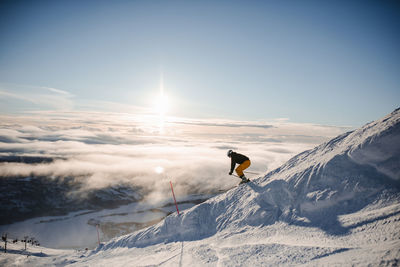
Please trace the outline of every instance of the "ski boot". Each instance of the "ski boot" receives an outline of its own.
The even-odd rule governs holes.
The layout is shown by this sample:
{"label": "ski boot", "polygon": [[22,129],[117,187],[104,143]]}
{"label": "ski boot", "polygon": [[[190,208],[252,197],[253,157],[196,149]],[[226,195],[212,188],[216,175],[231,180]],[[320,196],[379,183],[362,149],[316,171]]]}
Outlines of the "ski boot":
{"label": "ski boot", "polygon": [[243,174],[242,176],[239,177],[243,180],[239,183],[239,185],[245,183],[250,182],[249,178],[248,180]]}

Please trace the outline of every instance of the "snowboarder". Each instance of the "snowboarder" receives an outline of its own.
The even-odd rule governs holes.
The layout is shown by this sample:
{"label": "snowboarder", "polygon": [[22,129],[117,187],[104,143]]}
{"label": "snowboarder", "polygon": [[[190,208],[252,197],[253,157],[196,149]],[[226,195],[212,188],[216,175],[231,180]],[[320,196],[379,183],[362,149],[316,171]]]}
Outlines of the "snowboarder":
{"label": "snowboarder", "polygon": [[240,184],[249,182],[250,180],[246,178],[243,172],[243,171],[249,167],[251,163],[248,157],[244,155],[237,153],[231,150],[228,150],[227,155],[227,156],[231,158],[231,168],[229,174],[230,175],[232,175],[233,171],[234,168],[236,164],[240,164],[239,165],[235,170],[237,174],[242,180],[240,183]]}

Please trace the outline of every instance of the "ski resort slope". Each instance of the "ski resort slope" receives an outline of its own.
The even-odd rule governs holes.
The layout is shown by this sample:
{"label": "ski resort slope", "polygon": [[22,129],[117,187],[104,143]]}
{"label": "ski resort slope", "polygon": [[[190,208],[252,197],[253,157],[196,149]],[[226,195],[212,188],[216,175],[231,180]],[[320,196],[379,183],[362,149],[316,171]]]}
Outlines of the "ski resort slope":
{"label": "ski resort slope", "polygon": [[387,116],[352,132],[344,134],[311,150],[299,154],[277,169],[261,177],[208,200],[179,214],[174,213],[156,225],[112,240],[89,252],[62,253],[48,257],[26,259],[23,264],[87,266],[269,266],[277,265],[336,266],[356,265],[393,266],[400,264],[400,191],[400,110],[398,109]]}

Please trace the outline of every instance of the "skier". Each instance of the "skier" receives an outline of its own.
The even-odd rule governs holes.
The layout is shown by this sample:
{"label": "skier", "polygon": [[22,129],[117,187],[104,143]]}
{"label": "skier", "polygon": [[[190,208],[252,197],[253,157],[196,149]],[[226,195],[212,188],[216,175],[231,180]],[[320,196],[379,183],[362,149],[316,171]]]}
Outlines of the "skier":
{"label": "skier", "polygon": [[246,178],[243,172],[243,171],[249,167],[251,163],[248,157],[244,155],[237,153],[231,150],[228,150],[227,155],[227,156],[231,158],[231,168],[229,174],[230,175],[232,175],[234,167],[235,167],[236,163],[240,165],[235,169],[235,170],[238,175],[242,180],[240,183],[240,184],[249,182],[250,180]]}

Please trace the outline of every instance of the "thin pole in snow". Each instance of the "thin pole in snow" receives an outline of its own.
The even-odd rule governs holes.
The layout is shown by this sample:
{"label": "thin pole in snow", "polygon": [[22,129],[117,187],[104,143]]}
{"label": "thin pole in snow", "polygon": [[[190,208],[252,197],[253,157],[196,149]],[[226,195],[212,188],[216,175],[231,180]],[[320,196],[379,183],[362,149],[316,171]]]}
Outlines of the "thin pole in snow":
{"label": "thin pole in snow", "polygon": [[100,242],[99,231],[99,224],[96,224],[97,235],[98,239],[98,243],[100,246]]}
{"label": "thin pole in snow", "polygon": [[170,180],[170,183],[171,189],[175,204],[178,215],[179,215],[179,211],[175,196],[172,183]]}
{"label": "thin pole in snow", "polygon": [[243,171],[246,173],[254,174],[259,175],[260,173],[249,171]]}

